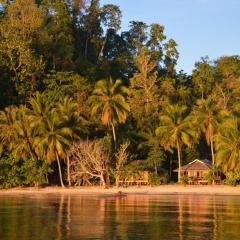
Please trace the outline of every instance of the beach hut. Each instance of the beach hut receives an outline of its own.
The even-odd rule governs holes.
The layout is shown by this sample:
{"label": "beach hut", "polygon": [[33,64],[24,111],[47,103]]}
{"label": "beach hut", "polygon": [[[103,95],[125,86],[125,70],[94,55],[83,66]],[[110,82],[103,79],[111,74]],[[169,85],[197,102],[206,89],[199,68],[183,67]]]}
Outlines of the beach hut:
{"label": "beach hut", "polygon": [[[206,184],[208,183],[208,179],[206,178],[206,174],[210,171],[212,167],[212,163],[208,160],[206,159],[202,160],[196,159],[195,160],[181,167],[181,176],[187,176],[188,178],[188,183],[191,184]],[[180,169],[175,169],[174,172],[178,172],[179,170]]]}

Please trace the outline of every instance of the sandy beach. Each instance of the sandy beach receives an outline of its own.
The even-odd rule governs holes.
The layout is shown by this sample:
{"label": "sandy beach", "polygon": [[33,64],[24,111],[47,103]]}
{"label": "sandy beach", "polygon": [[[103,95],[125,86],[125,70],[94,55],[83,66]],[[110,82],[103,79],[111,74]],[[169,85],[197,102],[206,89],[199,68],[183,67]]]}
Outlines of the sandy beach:
{"label": "sandy beach", "polygon": [[147,186],[141,186],[139,187],[135,186],[124,188],[118,188],[114,187],[106,189],[99,187],[76,187],[66,188],[56,187],[34,188],[16,188],[4,190],[0,190],[0,195],[19,194],[37,194],[35,193],[44,194],[77,194],[84,195],[115,194],[122,190],[123,193],[130,194],[160,195],[173,194],[198,194],[231,195],[240,195],[240,186],[233,187],[231,186],[222,185],[200,186],[194,186],[172,185],[163,185],[159,186],[153,186],[155,187]]}

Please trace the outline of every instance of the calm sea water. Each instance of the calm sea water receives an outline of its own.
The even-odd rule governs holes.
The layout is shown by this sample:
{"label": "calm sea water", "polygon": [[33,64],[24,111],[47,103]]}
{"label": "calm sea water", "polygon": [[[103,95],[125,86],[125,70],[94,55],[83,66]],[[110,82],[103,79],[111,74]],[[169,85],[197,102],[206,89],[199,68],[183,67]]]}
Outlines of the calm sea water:
{"label": "calm sea water", "polygon": [[119,239],[146,240],[151,239],[162,240],[173,240],[177,239],[182,240],[209,240],[213,239],[218,240],[240,240],[240,197],[236,196],[183,195],[167,195],[163,196],[159,195],[150,196],[142,195],[129,195],[123,198],[114,198],[94,196],[68,195],[42,195],[38,194],[29,196],[25,195],[15,196],[0,196],[0,240],[66,240],[71,239],[75,240],[88,239]]}

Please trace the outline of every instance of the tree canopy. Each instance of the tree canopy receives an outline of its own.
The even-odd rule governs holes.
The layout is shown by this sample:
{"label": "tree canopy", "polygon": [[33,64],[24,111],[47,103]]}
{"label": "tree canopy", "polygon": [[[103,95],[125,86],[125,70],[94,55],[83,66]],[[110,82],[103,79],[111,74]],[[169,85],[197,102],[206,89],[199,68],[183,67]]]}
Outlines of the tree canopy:
{"label": "tree canopy", "polygon": [[[130,166],[133,160],[140,160],[157,170],[158,165],[163,166],[176,181],[173,170],[192,160],[196,157],[209,159],[224,172],[240,170],[239,139],[240,109],[240,55],[221,56],[217,59],[202,58],[197,60],[191,75],[176,69],[179,55],[177,42],[166,35],[164,25],[157,23],[147,24],[141,21],[131,21],[127,30],[121,30],[122,12],[120,7],[113,4],[102,5],[100,0],[20,0],[2,1],[0,11],[0,161],[9,174],[5,174],[4,186],[14,186],[23,184],[34,185],[47,182],[63,184],[68,182],[93,184],[98,178],[105,185],[122,171]],[[29,170],[28,174],[21,175],[18,181],[9,181],[8,175],[15,172],[16,168]],[[82,159],[76,159],[72,152],[77,153]],[[91,174],[82,173],[85,167]],[[74,169],[74,177],[69,175]],[[79,169],[80,173],[76,173],[75,169]],[[100,168],[99,163],[104,163]]]}

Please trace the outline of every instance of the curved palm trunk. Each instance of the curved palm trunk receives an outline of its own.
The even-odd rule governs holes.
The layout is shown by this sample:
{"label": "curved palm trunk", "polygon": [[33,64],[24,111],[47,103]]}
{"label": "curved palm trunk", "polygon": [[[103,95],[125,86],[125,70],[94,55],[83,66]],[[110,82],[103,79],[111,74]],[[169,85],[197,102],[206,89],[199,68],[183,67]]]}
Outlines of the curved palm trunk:
{"label": "curved palm trunk", "polygon": [[111,124],[112,128],[113,136],[114,141],[115,151],[117,149],[116,140],[116,135],[115,128],[113,124]]}
{"label": "curved palm trunk", "polygon": [[68,155],[67,158],[67,172],[68,184],[69,188],[71,186],[71,182],[70,171],[70,160]]}
{"label": "curved palm trunk", "polygon": [[31,142],[30,141],[30,140],[26,132],[25,128],[23,124],[21,124],[23,130],[24,136],[28,146],[30,153],[30,154],[33,159],[33,160],[37,161],[38,159],[38,157]]}
{"label": "curved palm trunk", "polygon": [[[212,162],[212,166],[216,165],[215,164],[214,148],[213,143],[213,138],[211,134],[211,139],[210,140],[211,144],[211,148]],[[214,178],[212,183],[215,184],[215,173],[212,174],[214,174]]]}
{"label": "curved palm trunk", "polygon": [[181,147],[179,141],[177,141],[177,145],[178,159],[178,166],[179,164],[178,173],[178,183],[182,182],[181,181]]}
{"label": "curved palm trunk", "polygon": [[212,161],[212,165],[216,164],[215,163],[215,159],[214,150],[213,142],[213,138],[211,135],[211,141],[210,139],[211,145],[211,149]]}
{"label": "curved palm trunk", "polygon": [[61,167],[61,165],[58,153],[56,152],[57,161],[58,165],[59,174],[60,182],[62,187],[65,187],[63,181]]}
{"label": "curved palm trunk", "polygon": [[215,163],[214,149],[213,142],[213,127],[211,123],[209,125],[209,129],[210,133],[209,131],[209,136],[211,151],[212,161],[212,165],[216,164]]}

